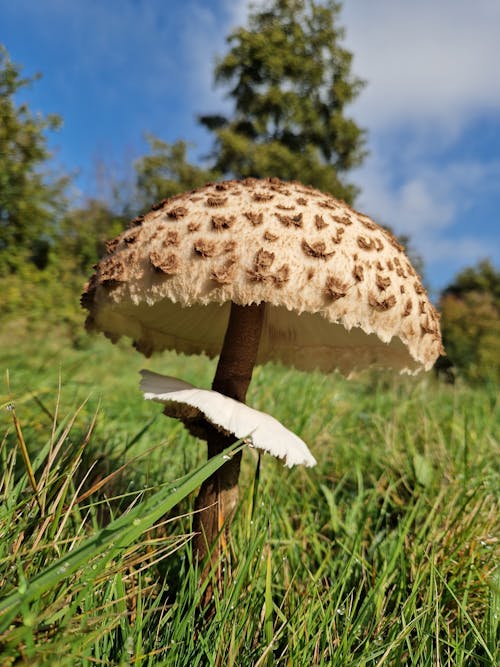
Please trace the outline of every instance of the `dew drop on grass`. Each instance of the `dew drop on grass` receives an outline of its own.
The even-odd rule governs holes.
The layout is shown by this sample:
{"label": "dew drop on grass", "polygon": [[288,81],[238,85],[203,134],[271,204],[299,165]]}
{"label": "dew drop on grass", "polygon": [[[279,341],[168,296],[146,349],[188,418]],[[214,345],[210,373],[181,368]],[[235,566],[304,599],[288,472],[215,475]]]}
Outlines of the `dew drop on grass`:
{"label": "dew drop on grass", "polygon": [[229,460],[232,458],[228,455],[223,455],[223,460]]}
{"label": "dew drop on grass", "polygon": [[134,519],[132,523],[133,523],[134,526],[136,526],[140,525],[141,521],[141,519],[137,518],[135,519]]}

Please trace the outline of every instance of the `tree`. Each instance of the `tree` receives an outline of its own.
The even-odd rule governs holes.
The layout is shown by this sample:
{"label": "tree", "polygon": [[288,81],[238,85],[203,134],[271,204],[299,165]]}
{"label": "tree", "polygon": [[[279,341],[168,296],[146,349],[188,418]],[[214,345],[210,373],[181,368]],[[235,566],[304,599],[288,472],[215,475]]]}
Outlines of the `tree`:
{"label": "tree", "polygon": [[62,219],[59,233],[56,243],[56,250],[59,260],[60,270],[75,273],[82,276],[88,276],[92,266],[106,251],[106,241],[118,235],[130,220],[130,215],[126,213],[117,213],[112,206],[105,202],[94,199],[90,199],[84,206],[70,210]]}
{"label": "tree", "polygon": [[450,359],[464,376],[471,381],[500,380],[500,272],[488,261],[483,261],[476,267],[470,267],[458,274],[451,285],[446,288],[441,295],[440,304],[444,345]]}
{"label": "tree", "polygon": [[146,138],[152,153],[139,159],[135,164],[137,199],[137,210],[147,210],[153,203],[184,191],[193,189],[217,178],[218,174],[210,169],[206,169],[189,163],[187,159],[187,143],[181,140],[172,143],[168,143],[148,133]]}
{"label": "tree", "polygon": [[332,0],[324,2],[309,0],[270,0],[264,8],[251,10],[248,28],[236,28],[227,39],[231,49],[215,68],[215,83],[229,88],[228,94],[234,105],[233,117],[206,115],[200,117],[200,122],[217,136],[212,156],[214,171],[237,177],[270,176],[300,180],[352,203],[358,190],[344,180],[345,173],[362,162],[365,155],[364,146],[365,134],[352,119],[345,116],[345,107],[355,99],[364,83],[351,75],[352,54],[340,45],[344,32],[337,24],[341,4]]}
{"label": "tree", "polygon": [[0,275],[7,275],[17,271],[21,263],[31,262],[38,268],[44,268],[48,262],[54,225],[64,201],[63,193],[68,179],[52,179],[47,176],[47,162],[50,157],[45,134],[46,130],[56,130],[62,122],[57,115],[40,116],[32,114],[26,104],[16,104],[15,97],[19,90],[35,81],[38,77],[22,78],[20,68],[11,62],[5,48],[0,45]]}

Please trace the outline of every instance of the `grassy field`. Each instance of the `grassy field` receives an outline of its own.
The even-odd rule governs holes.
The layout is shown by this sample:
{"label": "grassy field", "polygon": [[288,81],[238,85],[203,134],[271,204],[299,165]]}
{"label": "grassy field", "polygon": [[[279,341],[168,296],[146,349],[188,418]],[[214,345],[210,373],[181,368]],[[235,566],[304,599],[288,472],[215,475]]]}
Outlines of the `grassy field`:
{"label": "grassy field", "polygon": [[267,455],[258,469],[256,452],[246,447],[243,459],[241,505],[233,526],[231,549],[224,564],[225,587],[205,617],[198,604],[202,592],[190,548],[191,511],[196,487],[211,470],[204,463],[205,445],[189,436],[179,424],[162,416],[160,406],[143,401],[138,388],[138,369],[145,367],[209,387],[215,364],[204,359],[166,355],[146,361],[126,345],[113,346],[103,338],[70,337],[62,330],[4,325],[0,335],[1,403],[0,608],[0,664],[57,665],[295,666],[324,665],[494,665],[499,657],[500,575],[498,571],[499,410],[497,388],[439,384],[433,377],[403,378],[374,373],[350,382],[337,376],[308,375],[271,366],[256,369],[247,402],[275,416],[308,443],[319,464],[313,469],[287,469]]}

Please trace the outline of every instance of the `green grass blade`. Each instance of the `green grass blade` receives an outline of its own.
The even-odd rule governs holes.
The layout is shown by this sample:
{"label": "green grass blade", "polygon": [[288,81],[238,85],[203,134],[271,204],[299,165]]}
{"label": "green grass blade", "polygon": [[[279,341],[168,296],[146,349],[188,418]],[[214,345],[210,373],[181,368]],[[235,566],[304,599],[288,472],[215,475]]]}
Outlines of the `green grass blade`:
{"label": "green grass blade", "polygon": [[121,550],[134,542],[140,535],[177,504],[224,464],[228,456],[243,446],[237,443],[220,454],[212,458],[192,473],[181,479],[176,487],[168,487],[161,490],[145,501],[141,503],[97,533],[23,585],[22,589],[12,593],[0,601],[0,632],[4,631],[22,608],[48,590],[96,557],[102,556],[101,565],[111,558],[119,554]]}

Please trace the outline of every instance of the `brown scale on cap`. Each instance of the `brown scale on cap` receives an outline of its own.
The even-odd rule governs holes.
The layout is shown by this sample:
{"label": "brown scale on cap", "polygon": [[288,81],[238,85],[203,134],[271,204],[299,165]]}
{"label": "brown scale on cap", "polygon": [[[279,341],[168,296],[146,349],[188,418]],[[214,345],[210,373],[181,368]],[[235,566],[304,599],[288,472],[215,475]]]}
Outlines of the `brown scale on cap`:
{"label": "brown scale on cap", "polygon": [[386,264],[389,271],[393,271],[394,269],[394,265],[392,261],[391,260],[387,260]]}
{"label": "brown scale on cap", "polygon": [[321,208],[324,208],[332,210],[336,210],[338,209],[338,205],[330,200],[325,200],[318,202],[318,204]]}
{"label": "brown scale on cap", "polygon": [[145,216],[143,215],[138,215],[140,216],[136,216],[134,219],[133,218],[129,224],[129,227],[133,227],[142,225]]}
{"label": "brown scale on cap", "polygon": [[323,228],[328,227],[328,223],[324,220],[323,216],[316,214],[314,218],[315,225],[318,230],[325,229]]}
{"label": "brown scale on cap", "polygon": [[120,242],[120,238],[119,237],[105,242],[105,247],[108,255],[113,254]]}
{"label": "brown scale on cap", "polygon": [[228,240],[223,244],[223,248],[222,249],[224,253],[233,253],[235,250],[237,245],[235,240]]}
{"label": "brown scale on cap", "polygon": [[178,246],[180,241],[179,232],[176,230],[168,229],[164,239],[161,244],[165,247],[173,245],[174,246]]}
{"label": "brown scale on cap", "polygon": [[156,211],[163,208],[165,206],[171,202],[171,199],[163,199],[158,202],[154,203],[151,207],[150,211]]}
{"label": "brown scale on cap", "polygon": [[229,189],[235,182],[236,181],[221,181],[223,182],[218,182],[214,184],[214,188],[218,191],[225,191]]}
{"label": "brown scale on cap", "polygon": [[421,284],[417,281],[416,281],[413,283],[414,289],[417,295],[421,295],[425,293],[425,290]]}
{"label": "brown scale on cap", "polygon": [[378,271],[382,271],[384,270],[383,267],[382,263],[379,261],[376,262],[376,267]]}
{"label": "brown scale on cap", "polygon": [[247,274],[252,281],[264,283],[273,282],[278,286],[280,286],[289,280],[289,267],[286,265],[281,266],[276,273],[273,274],[270,270],[275,260],[275,253],[267,251],[262,248],[255,255],[253,268],[247,270]]}
{"label": "brown scale on cap", "polygon": [[409,274],[415,277],[417,277],[417,273],[416,272],[408,261],[405,262],[405,263],[407,271]]}
{"label": "brown scale on cap", "polygon": [[255,271],[267,271],[272,265],[274,261],[275,257],[275,253],[264,250],[266,249],[260,248],[255,257],[254,264]]}
{"label": "brown scale on cap", "polygon": [[255,192],[252,197],[253,200],[257,202],[264,202],[271,201],[274,197],[274,195],[270,193],[262,192]]}
{"label": "brown scale on cap", "polygon": [[378,236],[376,236],[374,237],[375,247],[378,252],[381,252],[384,248],[384,246],[381,240]]}
{"label": "brown scale on cap", "polygon": [[297,204],[304,206],[307,206],[308,202],[308,200],[303,197],[300,197],[296,199]]}
{"label": "brown scale on cap", "polygon": [[177,220],[181,219],[187,215],[188,214],[188,210],[186,207],[182,206],[177,206],[166,211],[166,214],[169,219]]}
{"label": "brown scale on cap", "polygon": [[405,288],[404,284],[401,284],[400,287],[400,293],[403,294],[405,293]]}
{"label": "brown scale on cap", "polygon": [[223,285],[231,284],[234,280],[236,271],[236,258],[229,258],[222,266],[213,268],[210,273],[210,277],[213,281]]}
{"label": "brown scale on cap", "polygon": [[345,226],[349,226],[353,224],[351,218],[347,216],[332,216],[335,221]]}
{"label": "brown scale on cap", "polygon": [[428,316],[425,321],[420,323],[422,334],[435,334],[436,331],[434,326],[432,325],[431,321]]}
{"label": "brown scale on cap", "polygon": [[419,310],[420,314],[426,314],[426,301],[424,300],[420,300],[419,303]]}
{"label": "brown scale on cap", "polygon": [[413,309],[413,304],[412,299],[408,298],[405,304],[405,306],[403,312],[403,317],[408,317],[411,313]]}
{"label": "brown scale on cap", "polygon": [[299,193],[306,195],[311,195],[319,197],[325,197],[324,193],[323,193],[309,185],[305,185],[299,182],[294,182],[295,190]]}
{"label": "brown scale on cap", "polygon": [[400,277],[406,279],[407,277],[405,272],[404,271],[399,258],[398,257],[394,257],[394,263],[396,266],[396,274]]}
{"label": "brown scale on cap", "polygon": [[[240,181],[240,184],[246,187],[252,187],[257,185],[261,185],[259,179],[252,177],[248,177]],[[272,182],[274,181],[269,181]]]}
{"label": "brown scale on cap", "polygon": [[268,230],[266,230],[263,236],[266,241],[273,242],[275,241],[280,237],[276,234],[274,234]]}
{"label": "brown scale on cap", "polygon": [[303,227],[303,214],[301,213],[297,214],[294,216],[285,215],[277,213],[274,214],[285,227]]}
{"label": "brown scale on cap", "polygon": [[243,212],[243,214],[251,223],[253,226],[257,226],[262,224],[264,219],[263,214],[262,212],[259,213],[251,211],[247,211]]}
{"label": "brown scale on cap", "polygon": [[294,205],[288,206],[290,205],[278,204],[280,205],[276,205],[276,209],[287,211],[293,211],[295,210],[295,206]]}
{"label": "brown scale on cap", "polygon": [[214,256],[217,252],[217,245],[214,241],[200,238],[196,240],[193,247],[195,254],[203,258],[209,258]]}
{"label": "brown scale on cap", "polygon": [[391,245],[395,248],[402,253],[405,251],[405,247],[400,243],[399,242],[394,235],[387,230],[383,229],[382,230],[385,234],[386,237]]}
{"label": "brown scale on cap", "polygon": [[340,227],[336,229],[336,235],[331,237],[332,241],[336,244],[340,244],[342,241],[344,232],[344,228]]}
{"label": "brown scale on cap", "polygon": [[163,255],[153,250],[149,255],[150,262],[156,271],[168,275],[174,275],[178,273],[180,269],[180,261],[177,255],[173,253]]}
{"label": "brown scale on cap", "polygon": [[226,205],[227,203],[228,198],[226,197],[219,197],[213,196],[211,197],[207,197],[206,201],[206,205],[210,207],[222,207]]}
{"label": "brown scale on cap", "polygon": [[327,293],[328,297],[335,301],[346,296],[348,289],[348,285],[340,279],[336,277],[332,276],[328,276],[326,280],[325,287],[325,292]]}
{"label": "brown scale on cap", "polygon": [[187,231],[190,233],[198,232],[202,224],[194,222],[190,222],[187,226]]}
{"label": "brown scale on cap", "polygon": [[125,267],[121,260],[115,256],[112,256],[101,261],[99,265],[99,278],[103,283],[116,282],[124,282],[127,278],[127,272]]}
{"label": "brown scale on cap", "polygon": [[213,228],[218,231],[226,230],[231,228],[235,222],[236,218],[235,215],[225,216],[215,216],[215,215],[211,217],[211,223]]}
{"label": "brown scale on cap", "polygon": [[290,271],[288,264],[284,264],[272,275],[272,279],[276,287],[279,288],[289,281]]}
{"label": "brown scale on cap", "polygon": [[354,266],[353,271],[353,275],[354,279],[358,282],[362,282],[364,279],[364,268],[362,265],[358,264]]}
{"label": "brown scale on cap", "polygon": [[137,226],[128,229],[123,232],[115,239],[116,243],[115,248],[121,241],[125,245],[131,245],[137,241],[143,229],[139,226]]}
{"label": "brown scale on cap", "polygon": [[383,276],[380,274],[376,274],[376,278],[375,281],[377,286],[380,291],[385,291],[391,284],[391,280],[389,276]]}
{"label": "brown scale on cap", "polygon": [[361,249],[366,250],[370,250],[374,249],[375,245],[373,238],[363,236],[359,235],[356,240],[357,244]]}
{"label": "brown scale on cap", "polygon": [[380,312],[384,312],[392,308],[396,305],[396,298],[394,295],[390,295],[383,299],[379,299],[372,293],[370,292],[368,302],[371,307]]}
{"label": "brown scale on cap", "polygon": [[363,226],[370,230],[373,230],[378,229],[378,225],[373,222],[362,218],[360,221]]}
{"label": "brown scale on cap", "polygon": [[282,186],[284,185],[270,184],[269,189],[273,191],[288,197],[289,196],[291,195],[291,191],[286,188]]}
{"label": "brown scale on cap", "polygon": [[302,240],[301,246],[304,253],[309,256],[314,258],[326,260],[327,259],[335,254],[335,251],[327,252],[326,249],[326,243],[322,241],[312,243]]}

